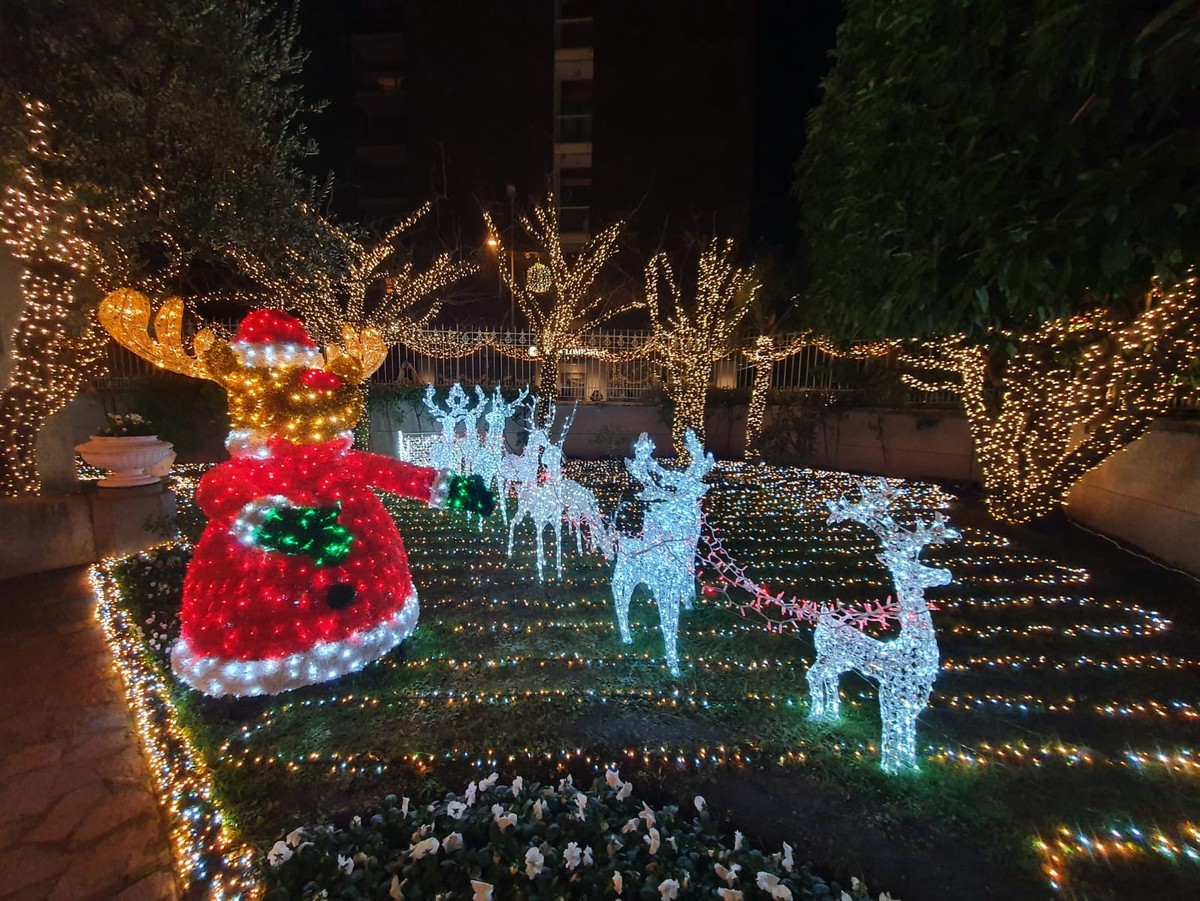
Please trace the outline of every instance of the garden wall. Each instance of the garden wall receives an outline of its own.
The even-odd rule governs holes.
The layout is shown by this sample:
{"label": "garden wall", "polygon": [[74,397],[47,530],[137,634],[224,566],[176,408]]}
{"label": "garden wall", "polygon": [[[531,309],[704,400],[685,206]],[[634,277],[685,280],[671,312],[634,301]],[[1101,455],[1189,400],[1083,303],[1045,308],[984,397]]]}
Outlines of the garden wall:
{"label": "garden wall", "polygon": [[1068,515],[1074,520],[1146,551],[1155,557],[1200,576],[1200,422],[1160,420],[1148,434],[1108,459],[1105,463],[1085,475],[1069,494],[1067,508]]}

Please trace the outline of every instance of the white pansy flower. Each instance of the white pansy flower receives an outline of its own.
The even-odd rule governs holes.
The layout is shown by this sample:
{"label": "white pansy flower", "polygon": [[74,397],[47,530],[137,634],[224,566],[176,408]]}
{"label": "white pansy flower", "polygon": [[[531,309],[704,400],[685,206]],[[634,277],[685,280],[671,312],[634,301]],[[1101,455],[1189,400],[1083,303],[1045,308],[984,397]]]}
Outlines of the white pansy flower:
{"label": "white pansy flower", "polygon": [[498,772],[494,772],[485,779],[479,782],[479,789],[481,792],[489,790],[493,786],[495,785],[499,778]]}
{"label": "white pansy flower", "polygon": [[561,793],[565,792],[567,787],[569,786],[573,787],[573,776],[568,773],[568,776],[559,781],[558,791]]}
{"label": "white pansy flower", "polygon": [[585,811],[588,801],[587,795],[581,792],[575,796],[575,802],[578,809],[577,817],[580,821],[585,819]]}
{"label": "white pansy flower", "polygon": [[583,851],[582,862],[584,866],[593,866],[593,851],[591,846],[586,846]]}
{"label": "white pansy flower", "polygon": [[714,866],[715,873],[718,877],[726,882],[731,888],[737,879],[737,875],[741,868],[741,864],[733,864],[731,868],[727,868],[717,862]]}
{"label": "white pansy flower", "polygon": [[511,787],[512,795],[516,798],[523,789],[523,777],[518,775],[514,779]]}
{"label": "white pansy flower", "polygon": [[280,865],[291,857],[293,853],[291,848],[283,841],[277,841],[270,850],[267,856],[269,864],[274,867]]}
{"label": "white pansy flower", "polygon": [[476,782],[472,781],[468,786],[464,795],[468,806],[472,806],[476,803],[477,787]]}
{"label": "white pansy flower", "polygon": [[580,849],[576,842],[571,841],[567,846],[562,857],[568,870],[574,870],[580,865],[582,854]]}
{"label": "white pansy flower", "polygon": [[702,813],[707,806],[706,799],[702,796],[697,795],[694,800],[694,804],[698,813]]}
{"label": "white pansy flower", "polygon": [[297,828],[287,835],[286,840],[287,845],[295,848],[300,845],[303,835],[305,834],[302,828]]}
{"label": "white pansy flower", "polygon": [[623,784],[617,794],[617,800],[622,801],[626,800],[631,796],[633,787],[631,781]]}
{"label": "white pansy flower", "polygon": [[643,841],[649,845],[649,854],[655,855],[660,845],[660,833],[656,828],[650,827],[648,831],[648,835],[644,836]]}
{"label": "white pansy flower", "polygon": [[666,879],[658,885],[661,901],[675,901],[678,897],[679,885],[678,881],[671,879]]}
{"label": "white pansy flower", "polygon": [[736,852],[742,850],[744,846],[744,835],[739,831],[735,831],[735,838],[733,850]]}
{"label": "white pansy flower", "polygon": [[643,803],[643,810],[638,814],[639,818],[645,820],[647,827],[653,827],[657,821],[654,813],[645,801]]}
{"label": "white pansy flower", "polygon": [[638,830],[640,825],[638,818],[632,818],[621,828],[621,834],[626,834]]}
{"label": "white pansy flower", "polygon": [[471,901],[493,901],[493,894],[494,886],[488,883],[476,880],[471,880],[471,887],[474,893]]}
{"label": "white pansy flower", "polygon": [[458,801],[450,801],[447,806],[447,814],[456,820],[463,818],[468,807],[466,803]]}
{"label": "white pansy flower", "polygon": [[619,771],[615,769],[606,769],[605,776],[606,781],[609,787],[613,789],[619,789],[623,783],[619,776]]}
{"label": "white pansy flower", "polygon": [[739,890],[735,890],[728,888],[718,888],[717,891],[719,897],[724,901],[744,901],[743,893]]}
{"label": "white pansy flower", "polygon": [[436,854],[440,844],[439,841],[434,835],[421,841],[408,850],[410,860],[417,860],[422,858],[428,854]]}
{"label": "white pansy flower", "polygon": [[536,820],[540,822],[542,821],[546,805],[542,799],[538,799],[533,806],[534,815]]}
{"label": "white pansy flower", "polygon": [[352,873],[354,869],[354,861],[350,858],[339,854],[337,858],[337,869],[342,872],[348,875]]}
{"label": "white pansy flower", "polygon": [[530,847],[525,854],[525,871],[529,879],[532,880],[543,871],[544,857],[536,847]]}
{"label": "white pansy flower", "polygon": [[783,843],[784,854],[781,863],[782,867],[789,873],[793,873],[794,867],[793,848],[787,842]]}
{"label": "white pansy flower", "polygon": [[619,897],[623,890],[623,878],[620,872],[614,872],[612,876],[612,880],[615,892]]}
{"label": "white pansy flower", "polygon": [[780,883],[779,877],[761,870],[757,875],[756,885],[767,894],[774,901],[794,901],[790,889]]}
{"label": "white pansy flower", "polygon": [[402,806],[401,811],[403,819],[408,817],[410,806],[411,801],[409,797],[404,797],[402,800]]}
{"label": "white pansy flower", "polygon": [[463,848],[463,838],[460,832],[452,832],[442,840],[442,848],[447,852],[451,852]]}

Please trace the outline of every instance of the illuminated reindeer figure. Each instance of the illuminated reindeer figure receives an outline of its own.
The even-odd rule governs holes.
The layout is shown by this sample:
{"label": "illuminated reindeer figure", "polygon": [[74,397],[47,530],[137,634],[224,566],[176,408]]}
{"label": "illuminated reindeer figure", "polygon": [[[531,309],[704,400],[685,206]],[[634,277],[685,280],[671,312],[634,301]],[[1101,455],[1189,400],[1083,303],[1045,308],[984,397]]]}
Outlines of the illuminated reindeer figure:
{"label": "illuminated reindeer figure", "polygon": [[952,580],[949,570],[924,566],[917,560],[925,546],[960,537],[938,513],[931,522],[917,521],[911,530],[899,526],[892,517],[892,502],[904,492],[880,478],[873,487],[865,483],[859,500],[852,504],[845,497],[829,502],[829,524],[852,520],[869,528],[884,546],[878,557],[891,573],[899,612],[899,636],[887,641],[875,639],[839,617],[835,607],[822,607],[814,635],[817,657],[806,673],[811,697],[810,721],[837,721],[840,717],[839,678],[850,669],[878,682],[882,722],[881,768],[888,773],[918,769],[916,753],[916,720],[927,704],[939,667],[939,651],[931,616],[923,594],[926,588],[946,585]]}
{"label": "illuminated reindeer figure", "polygon": [[495,486],[504,523],[508,524],[508,480],[501,467],[505,459],[504,444],[504,433],[507,420],[522,406],[528,394],[528,386],[510,403],[504,401],[501,387],[496,385],[485,420],[487,431],[474,461],[474,472],[480,475],[485,485],[489,487]]}
{"label": "illuminated reindeer figure", "polygon": [[[542,582],[544,571],[544,554],[543,531],[548,525],[554,530],[556,550],[556,571],[561,578],[563,504],[561,498],[561,463],[554,463],[561,454],[561,446],[574,417],[574,412],[564,424],[557,443],[551,441],[549,436],[556,414],[551,402],[545,425],[532,427],[522,454],[508,457],[505,475],[515,484],[518,504],[517,510],[509,524],[508,555],[511,559],[515,530],[528,517],[534,525],[538,580]],[[530,409],[530,422],[537,422],[536,413],[537,401],[536,397]]]}
{"label": "illuminated reindeer figure", "polygon": [[685,433],[685,444],[691,461],[684,471],[664,469],[651,457],[655,445],[645,432],[634,445],[634,458],[626,461],[626,470],[644,486],[637,497],[648,502],[641,535],[615,535],[616,563],[612,581],[612,592],[622,641],[632,643],[628,614],[633,590],[640,584],[646,585],[657,603],[669,671],[679,676],[677,637],[680,605],[690,610],[695,596],[696,570],[696,547],[701,527],[701,499],[710,487],[702,481],[714,466],[714,457],[707,453],[691,429]]}
{"label": "illuminated reindeer figure", "polygon": [[[459,382],[455,382],[448,393],[445,410],[438,406],[434,401],[436,389],[432,383],[427,386],[423,401],[430,414],[441,426],[441,438],[430,447],[429,455],[431,465],[460,474],[471,474],[475,450],[478,444],[477,423],[487,396],[476,384],[477,403],[472,407],[468,396]],[[458,432],[460,424],[465,426],[465,434],[460,439]]]}

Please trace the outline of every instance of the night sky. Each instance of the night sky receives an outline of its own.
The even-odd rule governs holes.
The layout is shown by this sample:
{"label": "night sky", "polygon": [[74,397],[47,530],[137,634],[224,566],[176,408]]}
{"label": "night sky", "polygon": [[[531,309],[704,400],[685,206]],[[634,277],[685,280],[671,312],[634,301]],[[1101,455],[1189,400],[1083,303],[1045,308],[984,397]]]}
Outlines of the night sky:
{"label": "night sky", "polygon": [[[836,0],[596,0],[595,205],[599,221],[633,215],[630,232],[647,247],[669,234],[718,230],[786,261],[796,253],[799,211],[791,192],[795,164],[803,144],[806,113],[819,101],[818,82],[827,69],[842,5]],[[467,243],[477,240],[479,206],[508,212],[506,186],[514,184],[518,208],[541,197],[546,189],[552,127],[553,7],[549,0],[426,0],[391,4],[405,43],[405,200],[411,208],[441,194],[439,226]],[[365,7],[387,7],[385,0],[302,0],[302,42],[312,55],[305,69],[306,93],[330,104],[310,125],[322,151],[313,174],[335,173],[334,212],[346,219],[369,219],[358,206],[355,146],[363,124],[354,102],[351,41]]]}

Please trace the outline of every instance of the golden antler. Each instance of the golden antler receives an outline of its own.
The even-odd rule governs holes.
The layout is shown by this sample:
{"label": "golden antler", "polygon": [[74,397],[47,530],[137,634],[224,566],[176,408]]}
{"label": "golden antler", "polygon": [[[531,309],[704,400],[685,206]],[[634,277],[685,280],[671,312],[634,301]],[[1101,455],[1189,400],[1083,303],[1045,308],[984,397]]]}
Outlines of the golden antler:
{"label": "golden antler", "polygon": [[381,366],[388,353],[388,347],[379,330],[373,326],[369,326],[360,332],[356,332],[352,325],[344,324],[342,332],[342,344],[327,344],[324,349],[327,367],[340,357],[346,356],[358,359],[362,365],[362,380],[366,379]]}
{"label": "golden antler", "polygon": [[133,289],[123,288],[109,293],[100,304],[99,321],[120,344],[156,366],[196,378],[212,378],[204,362],[204,356],[215,340],[215,334],[209,329],[202,330],[193,338],[193,355],[187,352],[182,343],[183,301],[180,297],[167,298],[154,318],[154,338],[149,331],[151,303],[145,295]]}

